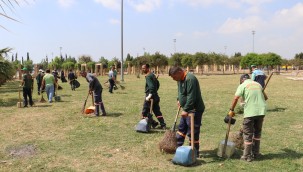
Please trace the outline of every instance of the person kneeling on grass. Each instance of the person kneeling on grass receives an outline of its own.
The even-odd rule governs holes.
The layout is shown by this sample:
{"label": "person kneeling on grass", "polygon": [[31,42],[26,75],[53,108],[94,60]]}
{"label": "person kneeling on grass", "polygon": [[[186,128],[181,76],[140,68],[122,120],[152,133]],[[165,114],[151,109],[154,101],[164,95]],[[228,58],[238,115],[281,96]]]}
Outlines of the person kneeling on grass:
{"label": "person kneeling on grass", "polygon": [[266,111],[266,104],[263,92],[262,86],[257,82],[251,80],[248,74],[245,74],[240,77],[240,84],[237,89],[229,112],[229,116],[233,117],[235,115],[234,110],[240,96],[245,101],[244,112],[244,117],[242,129],[243,129],[244,149],[243,154],[240,159],[242,160],[250,162],[254,159],[260,157],[260,145],[262,126]]}

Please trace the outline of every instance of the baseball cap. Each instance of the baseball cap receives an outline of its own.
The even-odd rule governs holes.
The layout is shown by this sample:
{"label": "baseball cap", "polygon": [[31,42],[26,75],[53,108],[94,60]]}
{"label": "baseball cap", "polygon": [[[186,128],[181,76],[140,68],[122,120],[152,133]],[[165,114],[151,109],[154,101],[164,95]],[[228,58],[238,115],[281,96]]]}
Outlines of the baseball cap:
{"label": "baseball cap", "polygon": [[256,67],[256,65],[251,65],[251,68]]}
{"label": "baseball cap", "polygon": [[241,85],[241,81],[244,79],[250,79],[250,76],[247,74],[242,74],[244,75],[241,75],[240,79],[240,83]]}
{"label": "baseball cap", "polygon": [[39,69],[39,72],[43,72],[43,70],[41,69]]}
{"label": "baseball cap", "polygon": [[27,68],[25,67],[20,70],[28,71],[27,70]]}

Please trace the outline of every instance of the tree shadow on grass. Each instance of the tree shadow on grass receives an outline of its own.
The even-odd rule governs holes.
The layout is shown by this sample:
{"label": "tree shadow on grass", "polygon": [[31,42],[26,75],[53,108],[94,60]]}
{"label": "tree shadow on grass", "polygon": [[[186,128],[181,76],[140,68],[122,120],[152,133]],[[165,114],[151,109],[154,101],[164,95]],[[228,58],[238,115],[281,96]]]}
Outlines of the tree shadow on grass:
{"label": "tree shadow on grass", "polygon": [[[7,99],[3,100],[5,99],[0,99],[0,107],[6,107],[17,106],[17,103],[20,101],[18,99],[14,98],[9,98]],[[23,101],[23,100],[24,99],[20,100]]]}
{"label": "tree shadow on grass", "polygon": [[286,148],[284,149],[280,149],[285,152],[275,153],[264,154],[257,159],[254,160],[256,161],[268,160],[275,159],[299,159],[303,157],[303,153],[300,153],[290,149]]}
{"label": "tree shadow on grass", "polygon": [[115,113],[106,113],[108,114],[104,117],[118,117],[124,114],[122,113],[117,113],[113,112]]}
{"label": "tree shadow on grass", "polygon": [[[0,94],[5,93],[9,93],[13,92],[18,93],[19,88],[19,84],[22,83],[18,81],[15,81],[11,82],[7,82],[0,87]],[[22,92],[22,88],[20,88],[21,93]]]}

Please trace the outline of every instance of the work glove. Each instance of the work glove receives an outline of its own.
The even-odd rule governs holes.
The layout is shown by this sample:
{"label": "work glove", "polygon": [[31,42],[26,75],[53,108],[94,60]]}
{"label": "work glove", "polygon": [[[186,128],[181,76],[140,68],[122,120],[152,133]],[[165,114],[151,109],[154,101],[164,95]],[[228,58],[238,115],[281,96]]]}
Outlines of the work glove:
{"label": "work glove", "polygon": [[152,94],[150,94],[146,97],[146,101],[150,101],[150,100],[152,96]]}
{"label": "work glove", "polygon": [[224,118],[224,122],[228,124],[229,120],[229,118],[231,118],[231,122],[229,122],[233,125],[234,125],[236,121],[237,120],[233,118],[228,115]]}
{"label": "work glove", "polygon": [[228,113],[228,114],[230,117],[234,117],[235,116],[235,112],[232,110],[231,109]]}

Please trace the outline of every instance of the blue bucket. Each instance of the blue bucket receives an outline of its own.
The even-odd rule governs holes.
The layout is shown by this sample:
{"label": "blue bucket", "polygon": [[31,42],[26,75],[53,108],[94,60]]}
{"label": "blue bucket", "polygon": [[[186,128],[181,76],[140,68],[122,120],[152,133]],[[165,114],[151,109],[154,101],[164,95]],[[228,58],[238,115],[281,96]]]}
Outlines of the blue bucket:
{"label": "blue bucket", "polygon": [[193,165],[196,161],[196,149],[192,149],[192,147],[190,146],[182,146],[177,148],[174,158],[172,160],[173,163],[176,164],[184,166],[188,166]]}

